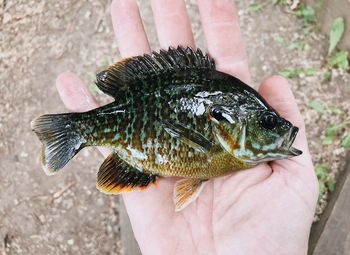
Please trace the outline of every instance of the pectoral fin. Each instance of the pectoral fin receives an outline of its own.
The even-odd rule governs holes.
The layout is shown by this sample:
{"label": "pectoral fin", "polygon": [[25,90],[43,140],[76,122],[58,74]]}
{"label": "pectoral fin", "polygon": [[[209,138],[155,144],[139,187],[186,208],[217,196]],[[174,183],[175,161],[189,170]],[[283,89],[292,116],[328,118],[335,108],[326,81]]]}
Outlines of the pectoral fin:
{"label": "pectoral fin", "polygon": [[164,122],[163,120],[164,129],[172,136],[177,138],[182,142],[201,152],[205,152],[209,151],[212,146],[212,143],[205,137],[201,134],[195,130],[193,130],[181,124],[172,122],[173,121],[166,120]]}
{"label": "pectoral fin", "polygon": [[154,183],[157,179],[157,175],[141,172],[129,165],[118,157],[116,153],[111,153],[105,160],[101,166],[97,175],[97,187],[101,192],[112,194],[116,194],[127,191],[130,191],[137,188],[146,188],[150,184]]}
{"label": "pectoral fin", "polygon": [[173,197],[174,198],[175,210],[177,212],[182,210],[186,207],[191,203],[196,200],[202,190],[204,186],[204,181],[199,179],[181,179],[175,183]]}

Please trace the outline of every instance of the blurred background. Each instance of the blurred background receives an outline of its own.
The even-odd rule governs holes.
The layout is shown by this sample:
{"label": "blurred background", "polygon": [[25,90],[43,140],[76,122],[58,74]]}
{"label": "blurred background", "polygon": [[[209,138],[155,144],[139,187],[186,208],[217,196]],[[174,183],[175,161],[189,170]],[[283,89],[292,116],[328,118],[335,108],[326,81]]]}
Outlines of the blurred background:
{"label": "blurred background", "polygon": [[[0,0],[0,254],[120,254],[122,249],[119,211],[120,205],[116,196],[106,196],[95,189],[96,172],[103,160],[97,151],[90,148],[85,149],[74,158],[63,171],[53,177],[46,176],[39,165],[40,144],[30,129],[30,121],[38,115],[65,111],[54,86],[57,75],[67,70],[77,73],[102,104],[112,100],[99,92],[94,84],[95,73],[119,59],[118,46],[114,39],[110,16],[110,0],[63,0],[59,1],[9,0]],[[347,177],[341,170],[345,168],[346,154],[350,145],[350,79],[348,53],[350,46],[350,31],[345,27],[350,18],[350,4],[348,0],[324,1],[249,0],[237,2],[242,30],[248,53],[254,88],[264,79],[273,74],[281,74],[289,79],[306,123],[310,147],[321,189],[314,222],[319,220],[339,182],[337,176]],[[139,1],[140,10],[152,49],[159,50],[149,1]],[[195,0],[187,0],[187,5],[197,46],[206,48]],[[350,244],[350,233],[344,240]]]}

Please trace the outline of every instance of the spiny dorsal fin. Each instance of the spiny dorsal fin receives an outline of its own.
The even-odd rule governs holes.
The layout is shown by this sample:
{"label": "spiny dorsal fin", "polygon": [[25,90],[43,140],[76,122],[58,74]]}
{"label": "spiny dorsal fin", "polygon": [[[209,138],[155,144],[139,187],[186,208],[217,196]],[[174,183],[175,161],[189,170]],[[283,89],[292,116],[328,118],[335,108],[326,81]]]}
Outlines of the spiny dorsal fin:
{"label": "spiny dorsal fin", "polygon": [[189,47],[184,48],[179,45],[176,49],[172,47],[167,50],[160,50],[160,52],[154,52],[150,55],[146,54],[142,56],[127,58],[117,62],[98,74],[97,73],[96,80],[97,80],[96,84],[100,90],[113,97],[116,97],[120,91],[131,85],[139,83],[146,77],[148,77],[172,70],[187,69],[193,68],[200,69],[215,69],[214,60],[210,58],[207,54],[204,54],[198,47],[196,51]]}
{"label": "spiny dorsal fin", "polygon": [[136,188],[146,188],[150,184],[155,182],[157,178],[157,175],[146,173],[141,172],[129,165],[118,157],[116,153],[111,153],[105,160],[101,166],[97,175],[97,188],[101,191],[105,193],[116,194],[127,191],[130,191]]}
{"label": "spiny dorsal fin", "polygon": [[191,203],[197,199],[204,186],[205,181],[198,179],[181,179],[175,183],[173,196],[175,207],[175,211],[177,212],[182,210],[186,207]]}

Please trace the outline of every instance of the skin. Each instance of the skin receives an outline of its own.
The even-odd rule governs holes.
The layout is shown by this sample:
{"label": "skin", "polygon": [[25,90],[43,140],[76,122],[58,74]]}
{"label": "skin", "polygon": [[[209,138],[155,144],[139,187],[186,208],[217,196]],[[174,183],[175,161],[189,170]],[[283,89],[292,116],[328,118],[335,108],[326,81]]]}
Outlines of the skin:
{"label": "skin", "polygon": [[[123,194],[124,199],[136,238],[143,254],[307,254],[308,238],[318,196],[318,186],[306,139],[304,122],[287,81],[280,76],[272,76],[262,82],[259,92],[281,115],[301,129],[293,146],[304,151],[301,156],[259,165],[251,169],[242,171],[208,181],[197,201],[179,213],[174,212],[173,189],[175,178],[162,178],[158,184],[143,191],[135,191]],[[223,0],[218,1],[198,0],[199,8],[208,51],[216,61],[218,69],[236,76],[249,84],[250,77],[247,58],[239,26],[237,12],[234,2]],[[112,3],[111,11],[114,30],[122,57],[126,57],[151,52],[135,0],[119,0]],[[152,7],[160,44],[163,49],[169,46],[186,45],[194,47],[194,41],[184,2],[180,0],[152,0]],[[71,111],[86,111],[99,106],[78,76],[70,72],[65,72],[57,78],[57,89],[66,107]],[[101,151],[105,156],[110,153],[102,147]]]}

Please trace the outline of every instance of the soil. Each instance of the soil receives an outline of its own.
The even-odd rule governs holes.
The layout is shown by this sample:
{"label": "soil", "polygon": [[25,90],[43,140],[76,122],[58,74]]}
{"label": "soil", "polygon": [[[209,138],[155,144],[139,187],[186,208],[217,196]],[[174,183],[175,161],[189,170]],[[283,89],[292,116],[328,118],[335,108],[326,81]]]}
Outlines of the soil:
{"label": "soil", "polygon": [[[118,59],[118,48],[114,40],[109,13],[110,1],[100,0],[68,1],[0,0],[0,181],[0,253],[5,254],[120,254],[120,239],[118,207],[118,197],[101,194],[95,187],[96,171],[103,160],[97,151],[90,149],[85,149],[69,163],[66,169],[53,177],[44,175],[38,162],[40,144],[30,129],[30,121],[38,115],[65,111],[54,86],[56,76],[63,71],[70,70],[80,75],[87,84],[92,84],[95,73],[108,63]],[[312,67],[318,71],[312,76],[300,75],[290,81],[300,107],[306,122],[311,152],[315,163],[329,162],[333,166],[328,170],[333,176],[343,166],[345,151],[339,144],[339,138],[332,146],[321,146],[324,129],[329,125],[343,121],[350,114],[350,99],[349,73],[333,69],[331,81],[325,80],[324,75],[329,70],[325,65],[327,38],[319,34],[314,28],[306,33],[304,21],[286,12],[287,7],[278,5],[269,5],[258,12],[252,12],[247,7],[254,1],[240,1],[238,5],[244,37],[248,51],[254,87],[266,77],[286,68],[301,67],[307,68]],[[156,50],[158,46],[149,1],[141,1],[140,6],[152,48]],[[194,1],[187,1],[195,37],[199,47],[205,46],[197,8]],[[319,99],[343,109],[344,115],[321,114],[309,107],[310,100]],[[289,49],[288,44],[296,41],[305,41],[311,46],[308,50]],[[107,96],[101,95],[91,85],[90,87],[102,103],[110,100]],[[326,204],[327,192],[319,201],[318,214]]]}

